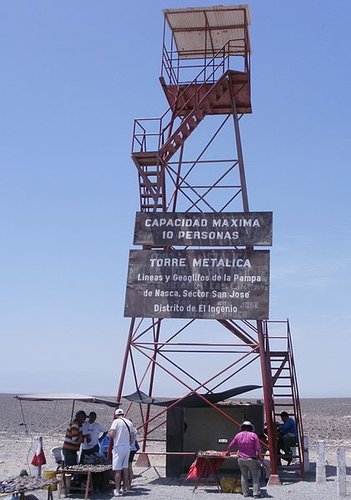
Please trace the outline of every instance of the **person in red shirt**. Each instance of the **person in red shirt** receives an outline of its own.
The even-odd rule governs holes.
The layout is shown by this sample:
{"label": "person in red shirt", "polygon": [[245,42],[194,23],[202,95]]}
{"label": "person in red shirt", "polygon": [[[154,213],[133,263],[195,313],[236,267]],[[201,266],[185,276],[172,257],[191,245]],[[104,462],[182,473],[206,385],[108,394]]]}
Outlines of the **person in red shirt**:
{"label": "person in red shirt", "polygon": [[261,498],[260,487],[260,463],[258,459],[262,460],[261,447],[260,442],[257,436],[253,431],[254,428],[251,422],[245,421],[241,424],[240,431],[229,444],[227,451],[228,456],[234,447],[238,449],[238,463],[241,473],[241,478],[242,492],[244,497],[250,497],[249,486],[249,471],[251,474],[253,485],[253,498]]}

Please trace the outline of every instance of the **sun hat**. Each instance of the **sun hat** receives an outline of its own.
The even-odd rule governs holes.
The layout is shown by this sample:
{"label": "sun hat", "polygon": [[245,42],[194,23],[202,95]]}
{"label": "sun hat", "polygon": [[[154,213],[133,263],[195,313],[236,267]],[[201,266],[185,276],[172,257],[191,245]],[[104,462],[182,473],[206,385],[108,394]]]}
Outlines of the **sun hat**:
{"label": "sun hat", "polygon": [[244,421],[241,425],[241,427],[240,425],[241,430],[250,430],[247,428],[251,428],[251,431],[254,431],[254,425],[249,421]]}
{"label": "sun hat", "polygon": [[119,408],[115,410],[115,414],[116,416],[123,415],[124,415],[124,413],[123,409]]}

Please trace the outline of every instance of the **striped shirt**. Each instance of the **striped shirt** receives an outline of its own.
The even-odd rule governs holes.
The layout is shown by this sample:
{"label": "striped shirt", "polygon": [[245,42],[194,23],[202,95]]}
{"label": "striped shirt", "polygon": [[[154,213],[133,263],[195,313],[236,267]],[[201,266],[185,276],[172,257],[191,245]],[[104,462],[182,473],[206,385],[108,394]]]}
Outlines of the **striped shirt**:
{"label": "striped shirt", "polygon": [[80,445],[83,440],[82,427],[75,418],[70,424],[66,431],[65,439],[63,445],[63,449],[66,449],[74,451],[79,451]]}

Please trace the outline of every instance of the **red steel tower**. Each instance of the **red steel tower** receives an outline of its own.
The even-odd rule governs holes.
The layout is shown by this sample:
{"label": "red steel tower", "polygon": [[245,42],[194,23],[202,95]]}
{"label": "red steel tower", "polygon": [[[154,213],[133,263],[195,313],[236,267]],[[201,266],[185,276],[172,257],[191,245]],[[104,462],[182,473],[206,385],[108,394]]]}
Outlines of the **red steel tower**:
{"label": "red steel tower", "polygon": [[[134,120],[132,159],[137,169],[141,217],[160,220],[165,215],[188,214],[190,220],[200,214],[250,214],[239,123],[245,115],[251,113],[249,11],[246,5],[164,10],[164,29],[160,83],[167,102],[167,109],[161,117]],[[283,407],[295,418],[300,433],[295,459],[295,468],[303,477],[303,435],[297,383],[289,325],[288,321],[270,321],[267,314],[221,315],[221,309],[214,308],[210,319],[202,315],[173,314],[169,310],[170,298],[162,312],[142,314],[131,313],[126,302],[126,313],[131,319],[117,396],[118,400],[133,390],[144,397],[143,401],[136,399],[142,421],[143,451],[147,452],[149,441],[168,410],[189,397],[196,397],[219,411],[210,396],[219,390],[226,391],[244,381],[253,381],[263,387],[263,397],[271,460],[272,477],[278,477],[275,421]],[[162,228],[163,241],[147,240],[141,242],[143,252],[156,252],[156,256],[168,255],[177,247],[186,252],[199,245],[199,233],[188,227],[188,240],[174,241],[174,226]],[[168,386],[177,396],[172,405],[151,409],[151,403]],[[255,252],[254,243],[241,244],[231,239],[232,230],[225,245],[232,251]],[[193,273],[190,290],[198,290]],[[211,241],[207,241],[206,246],[211,249]],[[149,293],[146,285],[143,294]],[[138,310],[139,303],[132,310]]]}

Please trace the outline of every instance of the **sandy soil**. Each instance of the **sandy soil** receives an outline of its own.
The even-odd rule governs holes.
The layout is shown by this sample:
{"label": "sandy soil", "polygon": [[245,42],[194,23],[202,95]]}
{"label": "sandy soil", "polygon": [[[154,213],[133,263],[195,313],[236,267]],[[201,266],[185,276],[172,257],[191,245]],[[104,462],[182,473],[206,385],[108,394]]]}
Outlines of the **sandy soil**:
{"label": "sandy soil", "polygon": [[[304,432],[309,439],[310,471],[303,483],[287,483],[282,486],[268,486],[263,489],[264,495],[268,498],[283,499],[302,499],[331,500],[338,498],[336,475],[336,450],[341,447],[345,449],[347,470],[347,493],[351,497],[351,399],[305,399],[301,401]],[[42,435],[47,463],[42,470],[55,470],[56,466],[50,451],[52,447],[61,445],[65,429],[71,414],[71,403],[25,402],[21,405],[12,395],[0,395],[0,481],[15,476],[24,468],[35,476],[37,469],[29,464],[34,454],[33,444],[34,436]],[[197,498],[211,498],[218,492],[215,486],[202,484],[193,494],[194,485],[183,479],[171,479],[165,477],[165,466],[163,457],[151,457],[151,467],[135,467],[136,476],[133,490],[128,496],[146,496],[150,499]],[[326,447],[326,461],[327,481],[323,484],[315,484],[316,444],[318,440],[324,440]],[[92,410],[97,411],[99,420],[108,427],[112,419],[112,408],[85,403],[75,407],[75,411],[81,408],[88,412]],[[165,432],[162,426],[157,433],[160,440],[152,444],[153,450],[162,450]],[[113,491],[106,493],[96,493],[93,498],[98,499],[112,498]],[[47,493],[39,491],[34,493],[39,500],[47,498]],[[231,494],[231,498],[242,498],[241,494]]]}

